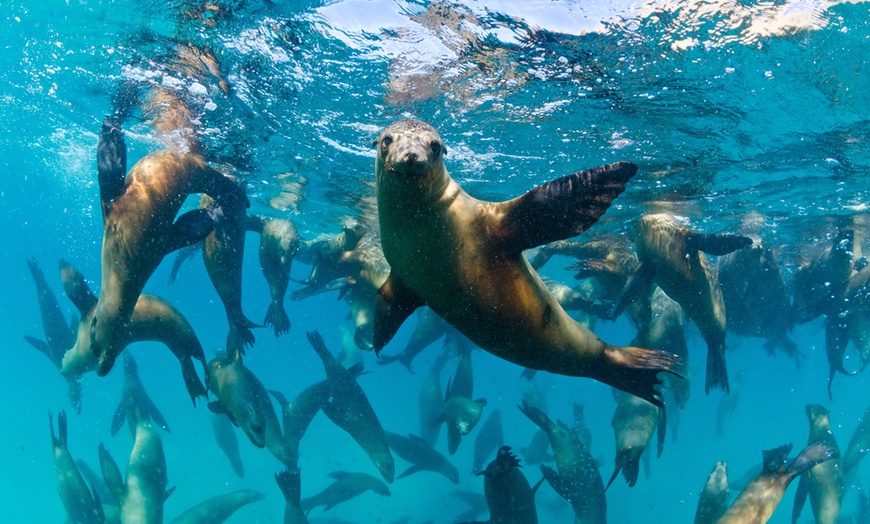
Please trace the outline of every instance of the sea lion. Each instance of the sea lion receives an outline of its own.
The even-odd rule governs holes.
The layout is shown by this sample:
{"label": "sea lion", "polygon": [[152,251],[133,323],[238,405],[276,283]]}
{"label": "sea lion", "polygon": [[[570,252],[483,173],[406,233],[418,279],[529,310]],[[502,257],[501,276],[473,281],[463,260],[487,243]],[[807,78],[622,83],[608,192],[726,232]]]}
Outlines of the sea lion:
{"label": "sea lion", "polygon": [[441,416],[444,406],[444,397],[441,386],[440,379],[441,371],[449,358],[448,352],[442,350],[442,352],[432,365],[431,369],[423,379],[418,396],[420,437],[434,447],[440,435],[441,423]]}
{"label": "sea lion", "polygon": [[456,467],[445,457],[419,436],[411,434],[405,436],[390,432],[386,432],[388,445],[398,456],[412,464],[407,470],[400,474],[397,478],[403,478],[421,471],[431,471],[439,473],[455,484],[459,484],[459,473]]}
{"label": "sea lion", "polygon": [[160,436],[150,421],[140,418],[136,414],[136,427],[133,447],[126,467],[126,481],[121,476],[120,469],[103,444],[99,445],[100,466],[107,485],[119,505],[121,522],[134,522],[148,524],[159,524],[163,522],[164,501],[174,489],[166,491],[167,479],[166,461]]}
{"label": "sea lion", "polygon": [[797,522],[808,494],[816,524],[836,524],[839,518],[844,489],[844,469],[840,457],[839,448],[831,430],[829,414],[828,410],[819,405],[810,404],[805,408],[810,424],[809,444],[821,442],[830,449],[834,451],[835,457],[811,468],[800,477],[797,491],[794,502],[792,517],[792,522]]}
{"label": "sea lion", "polygon": [[238,439],[232,423],[228,417],[210,411],[210,416],[212,429],[217,445],[229,461],[232,468],[236,475],[240,478],[244,478],[244,465],[241,458],[238,445]]}
{"label": "sea lion", "polygon": [[725,462],[719,461],[714,467],[705,483],[704,487],[699,496],[699,501],[695,516],[694,524],[714,524],[726,512],[730,490],[728,484],[727,470]]}
{"label": "sea lion", "polygon": [[321,407],[325,415],[348,434],[363,448],[386,481],[392,484],[395,474],[395,468],[384,430],[368,399],[356,380],[356,376],[361,372],[360,368],[349,370],[344,368],[328,350],[319,331],[308,331],[307,336],[313,349],[322,360],[329,385],[329,392]]}
{"label": "sea lion", "polygon": [[870,408],[869,406],[860,420],[847,446],[842,459],[844,475],[850,475],[854,469],[868,452],[870,452]]}
{"label": "sea lion", "polygon": [[300,441],[304,435],[313,419],[321,409],[322,405],[327,401],[330,390],[330,385],[326,379],[309,386],[299,393],[293,402],[289,402],[279,391],[269,390],[270,394],[278,401],[282,408],[282,412],[284,443],[284,449],[289,462],[298,463]]}
{"label": "sea lion", "polygon": [[[183,315],[169,303],[157,296],[148,294],[139,294],[130,318],[114,343],[115,350],[119,352],[132,343],[143,341],[156,341],[165,344],[179,361],[186,388],[195,406],[197,397],[206,397],[206,389],[196,372],[193,359],[200,361],[205,369],[206,365],[203,349],[192,327]],[[75,345],[66,352],[62,362],[61,373],[68,376],[79,376],[84,373],[95,370],[99,371],[100,360],[98,355],[92,351],[91,330],[97,310],[98,299],[93,295],[84,279],[83,275],[65,261],[61,260],[61,274],[66,292],[81,314]]]}
{"label": "sea lion", "polygon": [[259,258],[261,269],[269,287],[271,297],[271,301],[264,319],[264,325],[273,327],[276,337],[288,333],[291,325],[290,319],[284,308],[284,299],[289,282],[292,263],[299,248],[300,241],[297,230],[294,224],[288,220],[275,218],[265,219],[258,217],[248,216],[246,229],[258,232],[260,236],[259,253]]}
{"label": "sea lion", "polygon": [[640,263],[627,284],[613,312],[614,317],[637,296],[648,293],[652,284],[657,284],[667,295],[678,303],[698,327],[708,346],[707,367],[705,390],[708,395],[712,388],[720,388],[728,392],[729,386],[725,358],[726,312],[721,290],[713,267],[704,254],[723,255],[752,244],[750,237],[730,234],[701,234],[680,225],[670,214],[645,214],[637,221],[637,256]]}
{"label": "sea lion", "polygon": [[474,445],[474,450],[472,470],[472,474],[476,474],[482,471],[484,462],[488,459],[493,451],[501,448],[504,444],[504,438],[501,420],[501,413],[500,409],[494,409],[479,430]]}
{"label": "sea lion", "polygon": [[554,458],[550,451],[550,444],[549,437],[545,431],[539,428],[533,434],[528,445],[520,450],[527,465],[535,465],[547,462],[552,462]]}
{"label": "sea lion", "polygon": [[296,301],[314,294],[319,290],[337,279],[347,276],[347,270],[342,265],[343,256],[354,249],[368,232],[366,226],[354,221],[344,225],[341,233],[326,236],[313,240],[300,242],[299,250],[296,259],[311,266],[310,276],[301,282],[309,287],[294,292],[291,297]]}
{"label": "sea lion", "polygon": [[775,449],[763,451],[763,471],[746,487],[723,515],[715,522],[719,524],[762,524],[768,521],[781,500],[789,484],[797,477],[812,467],[838,456],[837,451],[828,447],[822,442],[817,442],[806,447],[790,464],[785,465],[792,445],[788,444]]}
{"label": "sea lion", "polygon": [[374,347],[377,352],[389,342],[406,318],[419,306],[427,305],[477,345],[499,357],[522,366],[565,375],[591,377],[661,404],[657,375],[659,371],[679,371],[679,360],[670,354],[638,348],[608,345],[567,315],[523,256],[522,250],[566,237],[579,234],[598,220],[636,172],[636,165],[624,162],[584,171],[547,183],[515,199],[503,203],[484,202],[471,197],[451,178],[443,164],[444,144],[435,129],[417,120],[401,120],[386,128],[377,139],[376,180],[381,246],[391,269],[389,278],[379,290],[375,313]]}
{"label": "sea lion", "polygon": [[617,403],[611,424],[614,430],[616,449],[615,465],[614,470],[607,484],[608,489],[621,470],[630,488],[636,484],[639,471],[639,462],[642,454],[652,439],[654,434],[658,434],[657,449],[657,456],[661,455],[664,443],[666,422],[663,410],[657,406],[639,397],[614,389],[613,393]]}
{"label": "sea lion", "polygon": [[264,494],[251,490],[238,490],[233,492],[212,497],[190,508],[174,519],[168,524],[221,524],[231,517],[236,511],[249,504],[264,499]]}
{"label": "sea lion", "polygon": [[67,516],[67,523],[78,523],[105,522],[105,517],[100,500],[96,491],[89,488],[70,453],[67,443],[68,429],[67,420],[64,410],[58,414],[58,434],[54,433],[54,427],[51,413],[49,413],[49,421],[57,482],[57,488]]}
{"label": "sea lion", "polygon": [[446,335],[450,326],[429,308],[419,308],[417,316],[417,322],[404,349],[395,355],[388,355],[380,354],[377,363],[381,365],[389,364],[397,361],[403,364],[410,373],[414,373],[412,365],[414,359],[427,347]]}
{"label": "sea lion", "polygon": [[268,393],[262,383],[243,363],[241,351],[237,349],[230,354],[220,353],[208,364],[208,388],[216,395],[217,401],[209,402],[208,407],[212,412],[225,415],[246,434],[252,444],[259,448],[266,448],[287,467],[296,467],[296,462],[286,453],[282,431]]}
{"label": "sea lion", "polygon": [[606,524],[607,506],[605,489],[597,463],[575,433],[563,425],[555,423],[541,410],[527,403],[522,403],[519,407],[521,412],[548,435],[558,471],[546,470],[542,467],[542,472],[546,471],[545,476],[553,488],[570,503],[575,513],[574,524]]}
{"label": "sea lion", "polygon": [[135,436],[136,424],[133,414],[138,412],[139,416],[143,417],[152,421],[165,431],[170,432],[169,426],[164,417],[146,392],[138,374],[138,366],[129,351],[124,353],[124,380],[121,398],[114,414],[111,429],[111,435],[115,436],[126,419],[132,436]]}
{"label": "sea lion", "polygon": [[[679,304],[670,298],[659,287],[655,286],[648,305],[651,315],[648,321],[639,326],[637,336],[631,341],[632,345],[654,349],[671,351],[681,357],[686,366],[689,361],[689,356],[683,324],[683,311]],[[669,374],[665,378],[667,388],[671,391],[679,409],[684,409],[688,400],[690,392],[690,382],[688,378]]]}
{"label": "sea lion", "polygon": [[534,497],[537,490],[543,481],[543,477],[533,488],[521,471],[519,461],[508,446],[503,446],[499,450],[495,459],[479,475],[484,476],[484,492],[490,513],[490,524],[538,524],[538,519]]}
{"label": "sea lion", "polygon": [[285,507],[283,524],[308,524],[308,520],[306,515],[301,506],[301,471],[297,468],[290,470],[284,470],[275,474],[275,479],[285,499]]}
{"label": "sea lion", "polygon": [[462,353],[453,378],[447,385],[441,419],[446,423],[448,442],[448,451],[452,456],[456,451],[463,435],[467,435],[478,423],[482,415],[483,409],[487,404],[486,399],[472,399],[473,393],[473,376],[471,354],[470,348],[465,348]]}
{"label": "sea lion", "polygon": [[[78,320],[74,318],[68,324],[61,310],[56,297],[47,282],[43,272],[35,258],[28,258],[27,263],[36,287],[45,341],[25,334],[24,338],[27,342],[46,356],[60,372],[64,354],[75,342]],[[74,376],[64,376],[67,382],[69,399],[75,413],[80,415],[81,411],[82,386],[80,377]]]}
{"label": "sea lion", "polygon": [[370,490],[384,496],[391,496],[389,488],[380,480],[368,474],[356,472],[335,471],[329,474],[335,481],[318,494],[301,500],[301,507],[307,515],[314,507],[324,506],[323,511],[327,512],[338,504],[354,498]]}
{"label": "sea lion", "polygon": [[[103,376],[108,373],[121,350],[134,309],[145,284],[166,254],[202,239],[216,228],[222,228],[220,214],[233,215],[233,210],[250,205],[244,191],[229,179],[207,165],[201,156],[166,150],[150,153],[136,163],[125,178],[126,150],[122,132],[118,123],[108,118],[103,123],[97,150],[99,180],[104,226],[101,261],[102,275],[99,298],[90,328],[90,348],[98,357],[97,375]],[[186,197],[192,193],[207,193],[216,200],[222,213],[212,213],[208,210],[198,209],[187,212],[175,219]]]}

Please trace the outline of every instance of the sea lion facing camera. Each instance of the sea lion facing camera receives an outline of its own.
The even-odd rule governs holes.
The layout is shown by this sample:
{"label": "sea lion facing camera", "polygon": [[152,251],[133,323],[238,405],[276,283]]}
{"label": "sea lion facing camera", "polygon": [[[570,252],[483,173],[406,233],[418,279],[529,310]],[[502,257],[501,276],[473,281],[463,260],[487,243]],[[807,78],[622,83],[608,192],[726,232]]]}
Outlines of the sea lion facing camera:
{"label": "sea lion facing camera", "polygon": [[382,247],[392,273],[380,289],[376,306],[374,347],[379,350],[390,341],[406,318],[419,306],[426,305],[483,349],[518,365],[565,375],[591,377],[662,405],[656,373],[679,369],[679,359],[670,353],[607,344],[566,314],[522,254],[522,250],[580,233],[596,222],[638,169],[633,163],[621,162],[573,174],[536,188],[522,196],[506,202],[484,202],[471,197],[450,177],[443,163],[443,142],[432,126],[415,120],[400,120],[382,131],[377,141],[376,175],[378,210]]}

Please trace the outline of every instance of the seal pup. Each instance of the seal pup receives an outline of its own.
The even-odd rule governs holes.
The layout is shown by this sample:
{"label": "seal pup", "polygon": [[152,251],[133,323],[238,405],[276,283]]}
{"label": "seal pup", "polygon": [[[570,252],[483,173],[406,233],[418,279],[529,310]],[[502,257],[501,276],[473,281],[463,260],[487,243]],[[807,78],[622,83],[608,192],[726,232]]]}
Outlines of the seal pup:
{"label": "seal pup", "polygon": [[238,510],[247,505],[263,499],[264,494],[251,490],[239,490],[229,493],[212,497],[190,508],[174,519],[168,524],[221,524],[231,517]]}
{"label": "seal pup", "polygon": [[574,524],[606,524],[607,505],[604,486],[598,466],[585,445],[580,440],[578,435],[563,425],[555,423],[540,409],[524,401],[519,407],[520,411],[548,435],[558,473],[542,465],[542,472],[552,487],[570,503],[575,513]]}
{"label": "seal pup", "polygon": [[376,180],[381,243],[391,274],[379,291],[375,310],[374,349],[378,352],[390,341],[406,318],[419,306],[427,305],[481,348],[518,365],[565,375],[591,377],[661,405],[657,374],[661,371],[679,371],[679,360],[671,354],[639,348],[608,345],[573,319],[561,308],[521,252],[526,249],[581,233],[598,220],[636,172],[636,166],[625,161],[577,173],[542,185],[515,199],[500,203],[479,201],[469,195],[450,177],[443,163],[444,145],[434,128],[417,120],[401,120],[386,128],[377,139]]}
{"label": "seal pup", "polygon": [[419,436],[411,434],[405,436],[386,431],[388,445],[399,457],[413,464],[396,478],[402,478],[421,471],[431,471],[441,474],[455,484],[459,484],[459,473],[456,467],[445,457]]}
{"label": "seal pup", "polygon": [[68,426],[65,412],[61,411],[58,415],[58,431],[55,435],[53,420],[49,412],[49,422],[57,482],[57,488],[67,516],[67,523],[78,523],[105,522],[105,517],[100,500],[95,489],[92,491],[87,485],[68,448],[67,441]]}
{"label": "seal pup", "polygon": [[[47,282],[43,272],[35,258],[28,258],[27,263],[36,287],[44,335],[44,340],[31,336],[25,335],[24,339],[33,347],[42,353],[48,358],[59,372],[62,367],[63,354],[75,343],[77,321],[74,317],[68,324],[61,310],[56,297]],[[64,376],[68,386],[68,395],[73,411],[77,414],[81,413],[82,386],[80,377],[74,376]]]}
{"label": "seal pup", "polygon": [[284,438],[273,406],[268,393],[262,383],[243,363],[241,352],[238,348],[230,354],[220,352],[209,364],[208,387],[217,397],[216,401],[209,402],[208,407],[210,411],[227,416],[233,424],[239,427],[257,448],[266,448],[280,461],[288,467],[296,467],[295,460],[289,457],[284,447]]}
{"label": "seal pup", "polygon": [[728,507],[728,500],[730,493],[728,482],[726,462],[719,461],[714,467],[709,476],[699,496],[699,501],[695,516],[694,524],[714,524],[724,514]]}
{"label": "seal pup", "polygon": [[835,452],[835,457],[811,468],[805,473],[801,475],[795,497],[792,515],[792,523],[797,522],[808,495],[816,524],[836,524],[839,518],[844,489],[844,470],[836,440],[833,435],[831,428],[828,410],[819,405],[811,404],[806,406],[806,411],[810,424],[809,444],[820,442]]}
{"label": "seal pup", "polygon": [[306,515],[315,507],[322,506],[325,513],[342,502],[352,499],[368,491],[372,491],[383,496],[391,496],[389,488],[379,479],[365,473],[355,472],[336,471],[329,474],[330,478],[335,479],[335,481],[318,494],[301,500],[301,507]]}
{"label": "seal pup", "polygon": [[283,524],[308,524],[306,513],[301,506],[301,473],[300,469],[296,468],[292,470],[287,469],[275,474],[275,479],[285,499],[285,507]]}
{"label": "seal pup", "polygon": [[538,519],[534,497],[537,490],[543,481],[543,478],[532,487],[526,478],[520,470],[520,461],[511,451],[510,446],[504,446],[498,450],[497,456],[479,475],[484,477],[484,492],[490,513],[490,524],[538,524]]}
{"label": "seal pup", "polygon": [[228,459],[235,474],[240,478],[244,478],[244,465],[241,458],[238,445],[238,439],[233,424],[228,417],[215,413],[210,411],[211,426],[215,440],[219,448]]}
{"label": "seal pup", "polygon": [[[206,368],[205,356],[201,345],[192,327],[183,315],[169,303],[155,295],[141,294],[137,298],[131,317],[116,342],[115,349],[120,352],[130,344],[141,341],[157,341],[167,346],[180,363],[186,388],[195,406],[197,397],[206,397],[206,390],[196,371],[192,360],[197,359]],[[93,352],[90,335],[98,300],[90,290],[82,274],[65,261],[61,260],[61,277],[67,294],[81,314],[75,345],[65,353],[60,372],[68,376],[77,376],[90,371],[99,370],[99,356]]]}
{"label": "seal pup", "polygon": [[715,523],[719,524],[763,524],[769,520],[782,498],[789,484],[796,478],[812,467],[838,456],[837,451],[827,446],[822,441],[808,445],[790,464],[786,465],[792,445],[788,444],[763,452],[763,471],[750,482],[728,509]]}
{"label": "seal pup", "polygon": [[145,390],[138,373],[138,365],[128,350],[124,355],[124,380],[121,398],[114,414],[111,427],[111,435],[115,436],[126,419],[132,436],[135,436],[136,422],[133,415],[138,411],[139,415],[153,421],[158,426],[166,432],[170,432],[169,426],[164,417]]}
{"label": "seal pup", "polygon": [[[98,356],[97,375],[103,376],[107,374],[121,350],[134,309],[145,284],[167,253],[201,240],[216,228],[222,229],[221,213],[231,215],[233,210],[251,205],[244,191],[224,175],[208,166],[200,155],[169,150],[162,150],[148,154],[133,166],[125,178],[126,150],[122,130],[117,122],[108,117],[103,123],[97,150],[100,195],[104,221],[104,229],[101,258],[102,276],[99,299],[90,326],[90,349]],[[188,194],[207,193],[217,201],[222,212],[216,213],[201,209],[193,210],[175,218]]]}
{"label": "seal pup", "polygon": [[637,222],[637,256],[640,263],[627,284],[613,311],[614,318],[637,296],[648,293],[654,282],[671,298],[677,302],[698,327],[708,346],[707,367],[705,390],[708,395],[713,388],[720,388],[728,392],[729,386],[725,356],[726,312],[721,290],[713,267],[704,254],[723,255],[753,244],[749,237],[730,234],[701,234],[680,225],[669,213],[643,215]]}
{"label": "seal pup", "polygon": [[395,476],[395,467],[384,430],[368,399],[356,380],[356,376],[360,373],[361,369],[345,369],[329,351],[318,331],[308,331],[307,336],[312,347],[323,363],[329,386],[327,398],[320,407],[326,416],[346,432],[363,448],[386,481],[392,483]]}
{"label": "seal pup", "polygon": [[657,456],[661,456],[665,437],[666,420],[662,409],[643,399],[621,391],[613,389],[614,397],[617,401],[616,408],[611,424],[614,430],[616,449],[615,468],[607,484],[608,489],[621,470],[630,488],[636,484],[639,471],[639,464],[641,456],[651,440],[654,434],[658,434],[657,449]]}
{"label": "seal pup", "polygon": [[120,469],[103,444],[99,444],[99,455],[102,474],[110,491],[119,505],[121,522],[133,522],[149,524],[159,524],[163,522],[164,501],[174,489],[166,490],[167,482],[167,473],[165,457],[160,436],[148,419],[140,418],[137,413],[134,443],[126,468],[125,480],[121,475]]}

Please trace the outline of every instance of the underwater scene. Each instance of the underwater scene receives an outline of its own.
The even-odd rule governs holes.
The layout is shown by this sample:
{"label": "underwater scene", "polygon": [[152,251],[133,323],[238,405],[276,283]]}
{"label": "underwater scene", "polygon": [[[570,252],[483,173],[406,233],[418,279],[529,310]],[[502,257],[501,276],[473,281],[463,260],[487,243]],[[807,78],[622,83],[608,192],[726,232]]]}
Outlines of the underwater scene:
{"label": "underwater scene", "polygon": [[2,235],[0,329],[6,348],[0,371],[0,522],[18,523],[677,523],[870,523],[870,375],[870,155],[870,3],[832,0],[580,1],[222,0],[0,1],[3,46],[0,50],[0,230]]}

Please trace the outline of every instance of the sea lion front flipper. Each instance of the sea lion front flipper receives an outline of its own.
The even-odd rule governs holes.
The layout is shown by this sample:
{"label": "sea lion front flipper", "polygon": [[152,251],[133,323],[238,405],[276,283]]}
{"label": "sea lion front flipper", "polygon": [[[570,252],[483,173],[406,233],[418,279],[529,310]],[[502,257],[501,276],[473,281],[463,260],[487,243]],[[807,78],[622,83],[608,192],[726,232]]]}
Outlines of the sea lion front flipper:
{"label": "sea lion front flipper", "polygon": [[168,284],[173,284],[175,281],[183,263],[194,256],[202,247],[202,242],[196,242],[179,249],[170,272],[168,280]]}
{"label": "sea lion front flipper", "polygon": [[52,358],[48,344],[44,341],[28,335],[24,335],[23,338],[33,347],[50,358]]}
{"label": "sea lion front flipper", "polygon": [[806,475],[801,475],[795,495],[792,514],[792,524],[797,522],[805,504],[808,496],[808,484]]}
{"label": "sea lion front flipper", "polygon": [[124,134],[117,119],[108,116],[102,123],[97,149],[98,184],[100,189],[100,195],[104,220],[109,213],[111,201],[124,193],[126,189],[126,172],[127,154]]}
{"label": "sea lion front flipper", "polygon": [[380,288],[377,295],[375,307],[374,330],[373,346],[376,354],[393,338],[400,327],[409,316],[419,307],[425,305],[423,301],[407,288],[395,274],[391,272],[385,283]]}
{"label": "sea lion front flipper", "polygon": [[686,246],[690,249],[699,251],[716,256],[722,256],[742,248],[752,245],[753,241],[750,237],[739,235],[723,233],[715,234],[705,234],[693,232],[686,236]]}
{"label": "sea lion front flipper", "polygon": [[656,386],[660,386],[662,383],[657,374],[664,371],[672,373],[678,377],[685,378],[685,372],[682,359],[677,355],[669,352],[647,349],[631,346],[609,346],[605,348],[603,356],[604,364],[594,377],[604,383],[643,399],[660,408],[664,407],[663,398],[661,392]]}
{"label": "sea lion front flipper", "polygon": [[549,182],[533,189],[520,197],[494,205],[493,216],[499,217],[495,234],[502,239],[508,251],[518,252],[550,242],[575,236],[586,230],[602,216],[616,197],[624,191],[626,183],[637,171],[637,166],[629,162],[618,162],[575,173]]}
{"label": "sea lion front flipper", "polygon": [[615,320],[622,313],[626,306],[638,297],[650,292],[655,274],[655,265],[641,262],[626,283],[617,301],[610,312],[610,319]]}
{"label": "sea lion front flipper", "polygon": [[215,229],[215,218],[212,217],[211,210],[202,208],[198,208],[187,212],[179,216],[173,224],[171,228],[168,236],[165,240],[165,254],[193,245],[201,241]]}
{"label": "sea lion front flipper", "polygon": [[231,413],[227,409],[224,404],[218,401],[212,401],[207,404],[208,409],[212,412],[218,415],[223,415],[227,416],[231,423],[236,427],[240,427],[239,423],[236,420]]}
{"label": "sea lion front flipper", "polygon": [[126,490],[122,475],[118,466],[105,447],[101,442],[98,449],[101,472],[107,487],[114,498],[120,505],[124,499]]}

